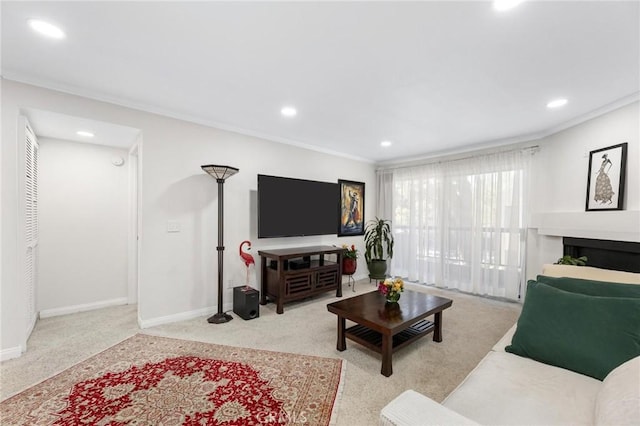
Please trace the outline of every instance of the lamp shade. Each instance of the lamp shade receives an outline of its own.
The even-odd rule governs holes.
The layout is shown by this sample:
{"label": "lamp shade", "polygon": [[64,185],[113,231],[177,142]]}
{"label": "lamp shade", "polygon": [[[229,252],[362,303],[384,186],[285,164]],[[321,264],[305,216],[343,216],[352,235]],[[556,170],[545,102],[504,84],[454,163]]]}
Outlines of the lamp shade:
{"label": "lamp shade", "polygon": [[206,172],[218,180],[224,180],[233,175],[238,173],[239,169],[237,168],[224,165],[202,165],[201,168]]}

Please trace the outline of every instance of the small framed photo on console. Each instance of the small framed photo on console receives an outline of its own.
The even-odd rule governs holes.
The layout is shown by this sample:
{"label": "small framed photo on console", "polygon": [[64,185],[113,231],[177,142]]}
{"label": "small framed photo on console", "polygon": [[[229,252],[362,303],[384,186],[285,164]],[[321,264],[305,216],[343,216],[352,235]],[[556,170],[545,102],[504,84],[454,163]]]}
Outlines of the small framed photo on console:
{"label": "small framed photo on console", "polygon": [[338,180],[340,197],[340,203],[338,236],[351,236],[364,234],[364,225],[365,187],[365,183],[345,180]]}
{"label": "small framed photo on console", "polygon": [[596,150],[590,151],[587,186],[586,211],[605,210],[623,210],[625,182],[626,166],[627,142],[620,144]]}

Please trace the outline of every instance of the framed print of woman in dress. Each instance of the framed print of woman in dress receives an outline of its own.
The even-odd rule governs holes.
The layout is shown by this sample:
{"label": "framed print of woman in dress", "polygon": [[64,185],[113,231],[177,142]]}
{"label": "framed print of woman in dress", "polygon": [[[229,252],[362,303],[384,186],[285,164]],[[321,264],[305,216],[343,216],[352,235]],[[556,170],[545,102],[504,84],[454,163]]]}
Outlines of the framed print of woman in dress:
{"label": "framed print of woman in dress", "polygon": [[625,179],[626,169],[626,162],[627,142],[598,150],[591,151],[589,158],[589,170],[587,186],[586,211],[603,210],[619,210],[623,209]]}

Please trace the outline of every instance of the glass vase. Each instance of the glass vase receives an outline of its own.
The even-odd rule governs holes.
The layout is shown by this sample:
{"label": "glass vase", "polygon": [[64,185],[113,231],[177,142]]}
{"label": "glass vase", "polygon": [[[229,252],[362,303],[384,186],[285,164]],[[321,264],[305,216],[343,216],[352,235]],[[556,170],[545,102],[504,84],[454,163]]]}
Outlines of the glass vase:
{"label": "glass vase", "polygon": [[391,292],[386,295],[386,302],[389,303],[397,303],[399,299],[401,294],[398,292]]}

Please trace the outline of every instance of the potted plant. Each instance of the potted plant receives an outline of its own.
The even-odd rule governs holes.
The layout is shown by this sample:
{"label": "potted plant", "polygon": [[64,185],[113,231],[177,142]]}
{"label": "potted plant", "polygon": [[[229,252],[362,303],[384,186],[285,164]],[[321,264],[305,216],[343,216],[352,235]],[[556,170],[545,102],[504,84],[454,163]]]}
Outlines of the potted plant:
{"label": "potted plant", "polygon": [[354,245],[348,246],[345,244],[343,244],[342,247],[344,250],[344,255],[342,261],[342,273],[345,275],[353,275],[357,268],[357,260],[358,252]]}
{"label": "potted plant", "polygon": [[387,220],[376,218],[373,220],[368,221],[365,227],[364,242],[365,240],[365,258],[369,271],[369,275],[370,279],[386,279],[387,259],[391,259],[393,255],[394,240],[392,235],[390,226],[391,222]]}
{"label": "potted plant", "polygon": [[582,256],[578,258],[575,258],[569,255],[562,256],[564,257],[559,258],[556,264],[568,265],[579,266],[586,266],[588,259],[586,256]]}

